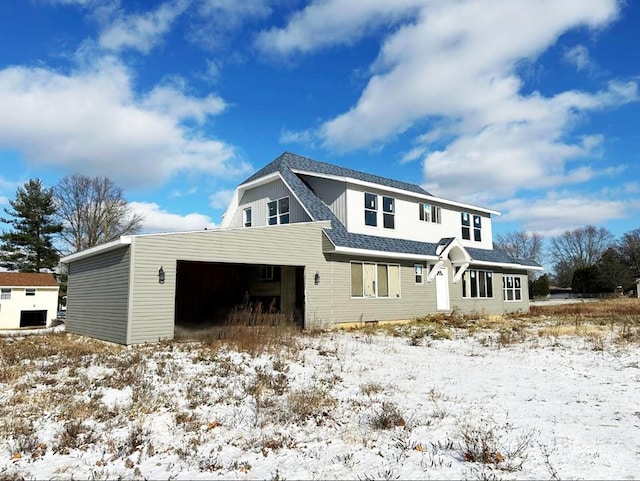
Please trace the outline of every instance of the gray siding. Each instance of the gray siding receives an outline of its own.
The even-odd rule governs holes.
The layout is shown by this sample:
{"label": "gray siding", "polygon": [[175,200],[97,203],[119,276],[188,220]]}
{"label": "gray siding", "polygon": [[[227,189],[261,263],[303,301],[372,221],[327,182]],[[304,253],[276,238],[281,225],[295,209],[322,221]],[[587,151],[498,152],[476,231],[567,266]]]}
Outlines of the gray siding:
{"label": "gray siding", "polygon": [[[368,257],[355,258],[342,255],[332,255],[332,318],[336,324],[356,322],[405,320],[437,313],[436,304],[436,282],[427,282],[427,269],[424,270],[424,284],[415,284],[414,264],[419,263],[408,260],[385,259]],[[496,269],[480,268],[493,271],[493,299],[478,299],[462,298],[462,282],[453,283],[453,269],[450,263],[444,263],[448,270],[450,301],[451,310],[467,314],[502,314],[510,312],[525,311],[529,309],[527,278],[526,271],[504,271],[511,275],[520,275],[522,282],[522,302],[504,302],[502,284],[503,271]],[[401,295],[400,299],[386,298],[351,298],[351,276],[350,261],[361,261],[400,265],[400,275]]]}
{"label": "gray siding", "polygon": [[267,204],[271,201],[284,197],[289,196],[290,200],[290,223],[303,222],[307,222],[311,220],[301,205],[281,180],[276,180],[267,184],[259,186],[245,192],[239,201],[239,205],[232,220],[231,227],[244,227],[243,213],[245,208],[251,207],[252,211],[252,226],[267,226],[268,211]]}
{"label": "gray siding", "polygon": [[347,225],[346,184],[345,182],[308,176],[303,176],[304,181],[309,185],[314,192],[331,210],[344,225]]}
{"label": "gray siding", "polygon": [[[134,238],[132,264],[134,283],[132,289],[130,336],[127,343],[133,344],[156,341],[163,338],[172,338],[174,328],[177,260],[255,264],[267,264],[305,267],[305,284],[306,292],[305,327],[313,329],[332,327],[331,311],[330,266],[322,252],[322,227],[328,223],[300,223],[277,226],[215,230],[198,232],[140,236]],[[166,282],[159,285],[157,274],[161,265],[166,272]],[[315,285],[313,281],[316,271],[325,282]]]}
{"label": "gray siding", "polygon": [[129,270],[130,250],[128,245],[117,249],[69,263],[68,296],[66,326],[68,332],[89,336],[108,341],[126,345],[127,333],[129,278]]}

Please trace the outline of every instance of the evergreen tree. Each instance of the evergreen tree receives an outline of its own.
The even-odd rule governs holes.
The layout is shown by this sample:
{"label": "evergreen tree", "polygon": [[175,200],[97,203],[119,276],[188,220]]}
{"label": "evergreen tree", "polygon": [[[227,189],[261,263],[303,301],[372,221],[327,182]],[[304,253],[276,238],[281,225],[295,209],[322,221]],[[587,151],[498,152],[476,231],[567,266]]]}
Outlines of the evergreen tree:
{"label": "evergreen tree", "polygon": [[59,256],[53,245],[53,237],[62,231],[62,224],[55,222],[54,217],[56,210],[53,198],[53,190],[44,188],[39,179],[32,179],[17,189],[15,200],[9,202],[12,209],[4,208],[4,212],[12,218],[2,218],[1,221],[12,226],[12,230],[4,232],[0,235],[0,265],[12,271],[29,272],[39,272],[44,269],[52,270],[58,264]]}

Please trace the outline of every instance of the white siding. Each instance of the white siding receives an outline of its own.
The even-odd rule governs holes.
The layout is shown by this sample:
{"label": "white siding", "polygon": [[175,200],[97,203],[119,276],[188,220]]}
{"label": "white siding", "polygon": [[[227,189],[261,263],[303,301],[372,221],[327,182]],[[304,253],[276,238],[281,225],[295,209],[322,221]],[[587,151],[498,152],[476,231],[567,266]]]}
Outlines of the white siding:
{"label": "white siding", "polygon": [[[355,184],[349,184],[346,193],[347,210],[346,217],[346,226],[349,232],[393,238],[397,238],[434,243],[445,237],[458,237],[464,246],[488,249],[492,249],[492,236],[491,219],[488,213],[473,211],[468,211],[472,214],[482,216],[482,238],[481,242],[461,240],[461,209],[454,210],[451,206],[434,202],[429,203],[441,207],[441,224],[421,221],[419,217],[419,204],[427,202],[414,196],[386,192],[382,189],[371,189]],[[378,221],[375,227],[365,225],[364,216],[364,197],[365,191],[378,195]],[[382,196],[387,196],[395,199],[395,227],[391,229],[383,228],[383,219]]]}
{"label": "white siding", "polygon": [[268,217],[268,210],[267,206],[268,202],[288,196],[290,201],[290,223],[305,222],[311,221],[309,217],[300,204],[286,186],[281,180],[276,180],[267,184],[259,186],[244,192],[231,222],[231,227],[244,227],[244,221],[243,214],[245,208],[251,208],[252,212],[252,227],[268,225],[267,221]]}
{"label": "white siding", "polygon": [[[21,311],[46,311],[46,325],[49,326],[57,314],[58,300],[58,287],[42,287],[31,286],[27,287],[11,287],[11,299],[0,299],[0,329],[16,329],[20,327]],[[26,293],[27,288],[36,290],[34,296],[27,296]]]}

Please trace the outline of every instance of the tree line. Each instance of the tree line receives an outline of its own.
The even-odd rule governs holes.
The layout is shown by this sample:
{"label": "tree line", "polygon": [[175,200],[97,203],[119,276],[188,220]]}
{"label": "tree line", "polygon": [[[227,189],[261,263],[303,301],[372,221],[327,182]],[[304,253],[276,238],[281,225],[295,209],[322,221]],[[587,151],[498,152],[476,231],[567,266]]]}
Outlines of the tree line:
{"label": "tree line", "polygon": [[530,292],[543,296],[545,284],[548,294],[548,287],[551,283],[558,287],[571,287],[574,292],[585,294],[613,293],[618,288],[628,291],[634,288],[636,279],[640,278],[640,228],[634,229],[617,238],[606,228],[588,225],[583,227],[567,230],[557,236],[549,238],[546,244],[542,236],[537,232],[516,231],[497,235],[495,244],[513,257],[517,258],[533,260],[542,265],[546,258],[552,262],[554,272],[538,277],[533,272],[530,278]]}
{"label": "tree line", "polygon": [[143,218],[134,212],[124,198],[122,189],[105,177],[88,177],[77,173],[63,177],[54,187],[46,188],[40,179],[32,179],[17,189],[15,199],[9,201],[10,208],[3,208],[7,216],[0,219],[12,228],[0,234],[0,266],[12,271],[31,272],[54,271],[58,265],[61,255],[69,254],[113,240],[125,235],[137,233],[141,229]]}

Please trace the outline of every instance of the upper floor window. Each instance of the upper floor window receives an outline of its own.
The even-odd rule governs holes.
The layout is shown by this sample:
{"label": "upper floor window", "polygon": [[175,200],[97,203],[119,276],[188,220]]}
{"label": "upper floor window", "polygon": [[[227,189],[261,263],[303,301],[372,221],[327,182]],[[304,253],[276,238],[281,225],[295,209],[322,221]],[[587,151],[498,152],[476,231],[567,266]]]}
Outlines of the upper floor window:
{"label": "upper floor window", "polygon": [[36,289],[34,288],[26,288],[25,292],[26,294],[26,296],[35,296],[36,292]]}
{"label": "upper floor window", "polygon": [[290,220],[290,208],[289,197],[284,197],[279,199],[272,201],[267,204],[268,208],[268,225],[284,224],[288,224]]}
{"label": "upper floor window", "polygon": [[376,194],[368,193],[364,193],[364,207],[365,225],[370,226],[377,226],[377,204],[378,202]]}
{"label": "upper floor window", "polygon": [[10,300],[11,298],[11,288],[1,288],[0,295],[0,300]]}
{"label": "upper floor window", "polygon": [[424,203],[419,203],[419,217],[421,221],[436,223],[441,224],[441,207],[428,204]]}
{"label": "upper floor window", "polygon": [[[471,240],[471,232],[473,228],[473,240],[479,242],[481,241],[481,216],[477,215],[472,216],[466,212],[461,212],[462,238],[466,240]],[[473,226],[471,222],[473,218]]]}
{"label": "upper floor window", "polygon": [[244,225],[244,227],[251,227],[252,223],[252,209],[250,208],[246,208],[243,215],[244,217],[243,221]]}
{"label": "upper floor window", "polygon": [[493,274],[491,271],[478,270],[474,269],[469,269],[464,274],[462,278],[462,285],[463,297],[470,298],[493,298],[493,282],[492,284]]}
{"label": "upper floor window", "polygon": [[394,229],[395,225],[395,199],[391,197],[382,196],[383,210],[383,228]]}
{"label": "upper floor window", "polygon": [[503,299],[506,301],[522,301],[521,278],[518,276],[509,276],[505,275],[503,278]]}

